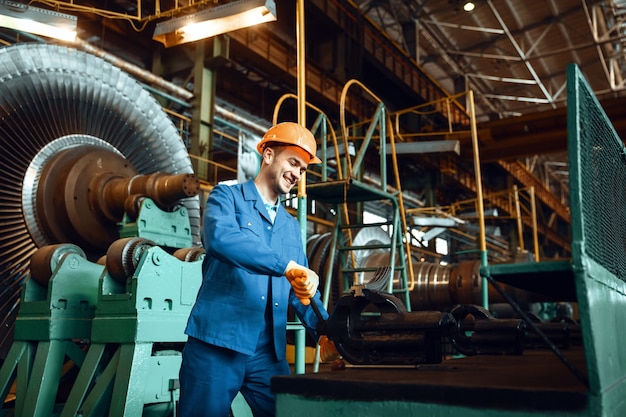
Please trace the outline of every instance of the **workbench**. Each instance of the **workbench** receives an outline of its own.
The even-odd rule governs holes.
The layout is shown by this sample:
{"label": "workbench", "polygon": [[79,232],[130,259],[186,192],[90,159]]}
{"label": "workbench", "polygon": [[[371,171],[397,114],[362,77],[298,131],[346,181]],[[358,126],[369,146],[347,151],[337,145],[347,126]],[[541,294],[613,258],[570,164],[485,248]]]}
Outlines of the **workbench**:
{"label": "workbench", "polygon": [[[272,389],[277,395],[277,417],[362,416],[449,416],[453,415],[476,416],[496,415],[501,416],[543,415],[548,416],[588,416],[588,389],[553,352],[546,350],[532,350],[518,356],[476,356],[445,360],[439,364],[420,365],[413,367],[357,367],[348,365],[344,370],[325,370],[320,372],[273,378]],[[581,346],[561,351],[566,360],[586,376],[584,354]]]}

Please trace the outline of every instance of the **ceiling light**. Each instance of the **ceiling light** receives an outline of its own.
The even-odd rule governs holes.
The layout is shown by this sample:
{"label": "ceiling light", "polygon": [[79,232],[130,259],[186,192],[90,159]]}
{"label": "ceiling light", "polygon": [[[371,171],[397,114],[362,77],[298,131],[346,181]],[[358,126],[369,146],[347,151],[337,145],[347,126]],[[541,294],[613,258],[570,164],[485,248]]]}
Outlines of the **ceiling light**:
{"label": "ceiling light", "polygon": [[0,1],[0,27],[8,28],[20,31],[67,41],[74,41],[76,36],[77,22],[77,18],[74,16],[9,1]]}
{"label": "ceiling light", "polygon": [[276,20],[276,8],[274,0],[241,0],[203,10],[193,14],[177,18],[157,24],[154,32],[153,39],[162,43],[168,47],[207,38],[239,29]]}
{"label": "ceiling light", "polygon": [[463,4],[463,10],[466,12],[470,12],[474,10],[475,8],[475,3],[471,1],[468,1]]}

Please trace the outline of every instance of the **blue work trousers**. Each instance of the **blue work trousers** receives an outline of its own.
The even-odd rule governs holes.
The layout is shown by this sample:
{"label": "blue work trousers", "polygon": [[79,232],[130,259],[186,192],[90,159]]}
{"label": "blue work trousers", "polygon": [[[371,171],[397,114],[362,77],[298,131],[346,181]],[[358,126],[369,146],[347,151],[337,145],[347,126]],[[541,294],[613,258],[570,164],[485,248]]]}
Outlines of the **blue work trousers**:
{"label": "blue work trousers", "polygon": [[247,355],[205,343],[197,339],[190,337],[184,348],[182,365],[180,372],[180,388],[179,417],[228,417],[231,404],[238,392],[241,392],[251,409],[255,417],[270,417],[275,415],[275,396],[270,390],[271,378],[278,375],[286,375],[291,372],[287,361],[277,361],[271,344],[267,344],[252,355]]}

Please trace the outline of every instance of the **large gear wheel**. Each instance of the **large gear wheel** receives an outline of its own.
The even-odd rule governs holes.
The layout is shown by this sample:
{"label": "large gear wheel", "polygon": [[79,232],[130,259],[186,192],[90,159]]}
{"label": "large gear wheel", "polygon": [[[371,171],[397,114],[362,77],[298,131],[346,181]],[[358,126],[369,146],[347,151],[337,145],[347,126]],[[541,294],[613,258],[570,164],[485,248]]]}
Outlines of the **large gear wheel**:
{"label": "large gear wheel", "polygon": [[[70,242],[51,241],[38,215],[38,189],[41,176],[49,162],[58,154],[69,149],[79,149],[86,146],[95,147],[124,159],[140,174],[163,172],[173,174],[193,173],[192,165],[186,148],[173,123],[155,99],[135,80],[123,71],[100,58],[78,50],[62,46],[43,44],[18,44],[0,48],[0,169],[3,179],[0,183],[0,305],[0,358],[4,358],[12,340],[12,329],[17,313],[21,286],[29,273],[30,257],[36,249],[45,245]],[[181,200],[188,210],[194,243],[199,245],[200,205],[198,195]]]}

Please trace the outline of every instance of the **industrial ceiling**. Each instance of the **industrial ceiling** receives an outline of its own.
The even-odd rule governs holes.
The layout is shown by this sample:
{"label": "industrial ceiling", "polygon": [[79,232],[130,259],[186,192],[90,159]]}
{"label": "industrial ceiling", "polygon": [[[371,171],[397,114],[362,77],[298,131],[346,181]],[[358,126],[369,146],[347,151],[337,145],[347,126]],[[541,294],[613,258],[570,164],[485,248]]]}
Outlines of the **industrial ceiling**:
{"label": "industrial ceiling", "polygon": [[480,123],[481,156],[484,161],[520,159],[555,194],[567,198],[568,161],[565,147],[567,126],[564,108],[567,100],[566,68],[569,63],[577,63],[622,138],[624,134],[625,75],[624,24],[626,13],[626,2],[619,0],[532,0],[526,1],[502,0],[477,0],[471,13],[463,10],[464,0],[435,1],[431,0],[406,1],[394,0],[354,0],[360,10],[408,54],[434,79],[452,93],[470,88],[475,94],[477,116]]}
{"label": "industrial ceiling", "polygon": [[[570,63],[577,63],[599,99],[623,97],[625,88],[624,17],[626,13],[626,2],[622,0],[533,0],[521,2],[512,0],[477,0],[471,12],[463,11],[465,0],[356,0],[304,1],[305,5],[312,4],[327,9],[334,7],[349,9],[355,8],[451,95],[470,88],[475,92],[478,120],[482,122],[555,109],[564,105],[566,97],[565,68]],[[225,4],[233,0],[205,0],[173,2],[153,2],[148,0],[101,2],[41,0],[32,3],[79,15],[79,22],[95,43],[101,40],[96,32],[88,26],[98,22],[104,27],[119,32],[127,31],[128,48],[139,42],[158,50],[158,43],[150,40],[155,22],[203,8]],[[323,37],[325,28],[307,17],[308,38]],[[293,15],[280,12],[294,7],[279,1],[277,6],[280,18],[293,19]],[[119,44],[116,49],[125,49]]]}
{"label": "industrial ceiling", "polygon": [[566,99],[565,68],[570,63],[578,64],[599,99],[625,96],[624,75],[626,64],[624,48],[624,21],[626,1],[542,0],[519,1],[509,0],[477,0],[473,11],[467,13],[461,8],[465,2],[460,0],[439,1],[355,0],[361,11],[380,26],[382,30],[416,59],[426,72],[452,93],[464,84],[476,92],[479,119],[483,121],[522,115],[556,108],[564,105]]}

